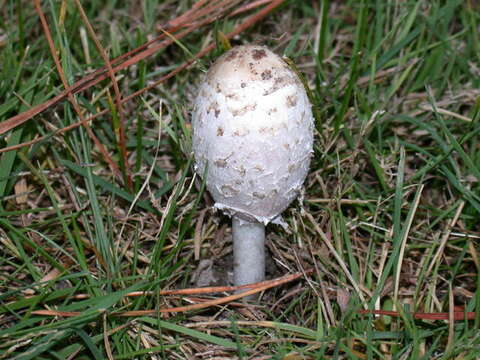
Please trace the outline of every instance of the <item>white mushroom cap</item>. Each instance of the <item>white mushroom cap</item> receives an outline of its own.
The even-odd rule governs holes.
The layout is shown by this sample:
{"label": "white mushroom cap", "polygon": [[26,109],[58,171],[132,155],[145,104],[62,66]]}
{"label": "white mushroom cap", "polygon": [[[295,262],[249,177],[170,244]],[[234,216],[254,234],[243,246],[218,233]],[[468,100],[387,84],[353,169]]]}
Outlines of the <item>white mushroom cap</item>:
{"label": "white mushroom cap", "polygon": [[313,143],[313,119],[310,103],[303,85],[294,71],[278,56],[263,46],[246,45],[233,48],[218,59],[208,72],[195,102],[193,116],[193,146],[197,173],[202,176],[206,173],[206,186],[214,199],[216,207],[231,215],[237,215],[249,221],[254,219],[265,224],[277,218],[297,196],[308,172]]}

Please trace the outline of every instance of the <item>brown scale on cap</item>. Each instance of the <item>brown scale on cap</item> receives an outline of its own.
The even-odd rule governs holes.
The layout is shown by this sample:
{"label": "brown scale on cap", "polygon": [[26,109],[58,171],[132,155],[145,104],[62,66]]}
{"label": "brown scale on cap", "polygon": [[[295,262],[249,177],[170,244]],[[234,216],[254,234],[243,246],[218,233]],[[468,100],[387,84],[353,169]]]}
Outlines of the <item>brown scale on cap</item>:
{"label": "brown scale on cap", "polygon": [[291,96],[287,96],[286,100],[287,104],[288,107],[292,107],[296,106],[298,100],[296,95],[289,95]]}
{"label": "brown scale on cap", "polygon": [[255,197],[259,199],[263,199],[267,196],[265,194],[257,192],[253,192],[252,194],[254,198]]}
{"label": "brown scale on cap", "polygon": [[263,71],[261,75],[263,81],[264,80],[268,80],[272,78],[272,75],[271,70],[266,70],[264,71]]}
{"label": "brown scale on cap", "polygon": [[263,49],[254,49],[252,52],[252,58],[255,60],[259,60],[267,56],[266,51]]}
{"label": "brown scale on cap", "polygon": [[231,112],[234,117],[238,116],[242,116],[246,114],[247,112],[256,110],[257,104],[258,103],[253,103],[255,104],[249,104],[239,109],[231,109]]}
{"label": "brown scale on cap", "polygon": [[207,114],[211,112],[212,111],[214,111],[215,115],[215,117],[218,117],[218,115],[220,112],[219,105],[217,101],[215,101],[211,103],[210,102],[209,106],[206,111],[207,111]]}
{"label": "brown scale on cap", "polygon": [[217,167],[224,168],[227,166],[227,161],[224,159],[218,159],[214,161],[214,163]]}
{"label": "brown scale on cap", "polygon": [[231,61],[235,59],[238,53],[238,51],[236,50],[231,50],[233,51],[229,52],[226,58],[227,61]]}
{"label": "brown scale on cap", "polygon": [[239,193],[239,190],[230,185],[222,185],[221,188],[222,194],[223,192],[225,196],[233,196]]}
{"label": "brown scale on cap", "polygon": [[270,109],[267,114],[269,115],[273,115],[271,114],[278,112],[278,110],[275,106],[274,108]]}

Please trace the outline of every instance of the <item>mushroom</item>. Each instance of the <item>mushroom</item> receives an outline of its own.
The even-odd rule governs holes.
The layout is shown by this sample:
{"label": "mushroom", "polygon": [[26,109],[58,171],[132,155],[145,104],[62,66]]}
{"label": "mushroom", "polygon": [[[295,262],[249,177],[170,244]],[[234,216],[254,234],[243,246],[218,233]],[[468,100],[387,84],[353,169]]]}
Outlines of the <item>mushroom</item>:
{"label": "mushroom", "polygon": [[314,123],[310,103],[304,87],[298,76],[283,59],[263,46],[247,45],[233,48],[221,56],[211,67],[199,89],[194,105],[192,120],[193,132],[193,146],[196,173],[205,178],[207,188],[215,201],[215,207],[233,218],[234,285],[242,285],[262,281],[265,277],[265,226],[270,222],[283,224],[280,215],[297,196],[308,172],[313,144],[313,131]]}

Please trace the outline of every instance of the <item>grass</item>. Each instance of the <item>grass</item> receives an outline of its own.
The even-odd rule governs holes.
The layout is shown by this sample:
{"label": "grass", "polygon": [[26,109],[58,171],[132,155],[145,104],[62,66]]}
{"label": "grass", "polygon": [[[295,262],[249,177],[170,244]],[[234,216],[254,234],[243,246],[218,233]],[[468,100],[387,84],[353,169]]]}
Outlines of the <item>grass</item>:
{"label": "grass", "polygon": [[[286,1],[276,11],[234,39],[232,45],[257,41],[290,58],[308,83],[317,121],[314,154],[302,201],[296,201],[284,214],[289,230],[272,225],[268,227],[269,277],[315,269],[298,280],[264,291],[260,303],[252,307],[238,302],[167,314],[159,310],[215,299],[221,295],[160,295],[164,289],[196,288],[202,265],[210,261],[212,274],[225,286],[231,261],[230,228],[226,218],[209,210],[213,202],[191,168],[189,112],[202,72],[226,47],[224,36],[249,14],[220,19],[165,48],[154,56],[117,73],[118,93],[108,79],[74,97],[84,117],[107,107],[112,112],[90,122],[91,131],[83,126],[61,134],[55,131],[79,121],[79,115],[68,100],[54,106],[0,137],[0,149],[45,136],[41,142],[0,155],[0,359],[259,358],[288,359],[474,359],[480,357],[479,261],[480,170],[479,125],[479,5],[473,0],[394,1]],[[64,89],[32,2],[5,0],[0,2],[4,22],[0,25],[0,122],[48,100]],[[160,26],[192,7],[193,1],[146,1],[141,7],[125,2],[88,1],[82,5],[98,39],[110,58],[123,54],[162,32]],[[44,1],[42,5],[68,85],[105,64],[74,1]],[[224,44],[188,69],[119,107],[118,98],[141,89],[199,53],[211,41]],[[437,312],[453,314],[453,310],[475,314],[474,320],[433,320],[415,318],[414,313]],[[397,317],[358,313],[363,308],[398,311]],[[126,128],[124,143],[120,135],[122,123]],[[138,313],[129,317],[118,316],[125,311]],[[59,316],[39,315],[39,309]],[[143,296],[130,296],[137,291],[147,291]],[[78,316],[60,316],[75,311]]]}

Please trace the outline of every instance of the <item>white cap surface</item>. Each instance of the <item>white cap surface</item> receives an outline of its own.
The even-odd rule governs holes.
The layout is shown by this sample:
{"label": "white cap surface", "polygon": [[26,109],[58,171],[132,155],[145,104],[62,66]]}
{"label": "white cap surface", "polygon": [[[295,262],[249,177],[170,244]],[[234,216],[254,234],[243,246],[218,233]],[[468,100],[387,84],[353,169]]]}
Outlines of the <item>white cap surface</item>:
{"label": "white cap surface", "polygon": [[262,46],[247,45],[233,48],[218,59],[208,72],[195,101],[192,121],[193,129],[193,146],[196,170],[201,177],[206,173],[207,188],[215,200],[215,206],[230,215],[238,215],[249,221],[254,219],[265,224],[275,219],[296,198],[308,172],[313,143],[313,119],[310,103],[303,85],[294,71],[278,56]]}

